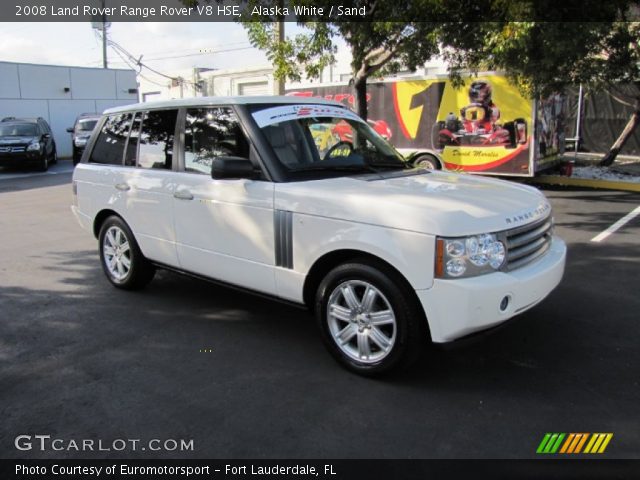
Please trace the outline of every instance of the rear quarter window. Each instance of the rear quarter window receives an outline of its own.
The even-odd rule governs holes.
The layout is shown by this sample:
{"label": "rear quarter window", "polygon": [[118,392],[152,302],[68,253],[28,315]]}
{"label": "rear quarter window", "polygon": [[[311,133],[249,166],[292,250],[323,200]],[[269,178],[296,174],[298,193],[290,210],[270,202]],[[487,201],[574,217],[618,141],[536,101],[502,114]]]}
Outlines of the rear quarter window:
{"label": "rear quarter window", "polygon": [[125,145],[132,121],[132,113],[123,113],[109,116],[102,127],[99,135],[96,141],[89,159],[90,163],[114,165],[122,165]]}

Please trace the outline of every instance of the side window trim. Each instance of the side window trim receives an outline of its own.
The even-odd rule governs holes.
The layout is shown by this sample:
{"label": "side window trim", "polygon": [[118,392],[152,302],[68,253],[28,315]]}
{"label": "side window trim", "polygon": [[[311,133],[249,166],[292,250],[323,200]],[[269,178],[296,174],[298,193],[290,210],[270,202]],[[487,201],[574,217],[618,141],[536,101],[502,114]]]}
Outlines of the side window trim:
{"label": "side window trim", "polygon": [[186,118],[187,107],[179,107],[176,122],[174,141],[174,160],[173,171],[187,173],[185,170],[185,140]]}
{"label": "side window trim", "polygon": [[[121,162],[121,166],[127,168],[137,168],[138,155],[139,149],[139,142],[137,143],[136,148],[136,152],[135,156],[136,164],[134,165],[126,165],[125,162],[129,144],[131,134],[135,120],[136,115],[140,114],[141,116],[145,115],[143,111],[136,110],[125,113],[132,113],[131,125],[127,134],[127,138],[125,142]],[[141,128],[142,126],[142,118],[141,120]]]}

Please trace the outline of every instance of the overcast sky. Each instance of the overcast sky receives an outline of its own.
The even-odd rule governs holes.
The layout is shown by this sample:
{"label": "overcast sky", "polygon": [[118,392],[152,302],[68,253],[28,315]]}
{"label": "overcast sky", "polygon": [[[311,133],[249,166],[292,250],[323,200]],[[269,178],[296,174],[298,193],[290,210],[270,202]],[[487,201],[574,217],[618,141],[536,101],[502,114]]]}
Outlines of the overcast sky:
{"label": "overcast sky", "polygon": [[[177,71],[197,67],[224,69],[268,65],[268,60],[262,52],[251,47],[243,27],[233,22],[209,23],[166,22],[162,23],[140,22],[119,22],[112,24],[109,30],[109,37],[137,58],[143,54],[142,62],[163,73],[173,76]],[[89,23],[72,22],[66,23],[0,23],[0,61],[9,61],[58,65],[102,67],[102,53],[101,40]],[[109,67],[129,68],[113,49],[108,48]],[[338,58],[341,64],[348,63],[348,51],[340,40]],[[166,79],[143,68],[142,73],[148,80],[166,83]],[[287,33],[295,33],[301,30],[293,23],[286,23]]]}
{"label": "overcast sky", "polygon": [[[109,33],[109,37],[136,57],[143,55],[143,62],[164,73],[196,66],[222,69],[269,64],[263,53],[250,47],[245,31],[240,25],[233,23],[125,23],[112,23]],[[89,23],[34,23],[0,23],[0,61],[9,61],[46,64],[102,67],[102,51],[101,42]],[[108,49],[109,66],[116,68],[128,68],[113,50]],[[163,78],[143,69],[143,75],[159,80]]]}

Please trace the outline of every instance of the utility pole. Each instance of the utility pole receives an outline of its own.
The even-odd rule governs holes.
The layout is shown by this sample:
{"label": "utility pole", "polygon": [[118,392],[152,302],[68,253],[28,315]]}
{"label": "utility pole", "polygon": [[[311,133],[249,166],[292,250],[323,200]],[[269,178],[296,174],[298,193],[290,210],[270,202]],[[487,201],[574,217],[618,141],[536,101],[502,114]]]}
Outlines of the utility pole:
{"label": "utility pole", "polygon": [[[102,44],[103,64],[103,68],[106,69],[108,68],[107,49],[107,27],[106,14],[103,13],[102,18]],[[101,5],[102,3],[102,11],[104,12],[106,11],[105,6],[105,1],[107,0],[102,0]]]}
{"label": "utility pole", "polygon": [[[281,44],[284,42],[285,34],[284,19],[280,17],[277,20],[275,27],[275,36],[278,43]],[[285,95],[285,83],[284,79],[276,79],[274,76],[274,95]],[[283,5],[283,0],[278,0],[278,5],[281,6]]]}

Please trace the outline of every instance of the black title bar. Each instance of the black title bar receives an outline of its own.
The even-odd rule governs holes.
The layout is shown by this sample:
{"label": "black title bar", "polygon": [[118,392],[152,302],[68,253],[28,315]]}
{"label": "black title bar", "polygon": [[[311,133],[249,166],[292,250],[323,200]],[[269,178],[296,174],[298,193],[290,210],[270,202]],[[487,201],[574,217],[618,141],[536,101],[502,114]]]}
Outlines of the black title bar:
{"label": "black title bar", "polygon": [[640,478],[640,460],[597,460],[593,459],[561,460],[542,459],[534,460],[300,460],[115,460],[0,460],[0,477],[4,480],[50,480],[120,479],[137,480],[192,479],[196,480],[213,479],[253,480],[283,478],[337,480],[385,480],[466,478],[475,480],[530,479],[596,480]]}
{"label": "black title bar", "polygon": [[[191,22],[272,21],[366,22],[379,21],[415,22],[457,22],[526,21],[531,20],[573,22],[593,22],[613,20],[620,7],[632,3],[621,0],[564,0],[560,2],[547,0],[493,0],[477,1],[467,0],[395,1],[351,0],[321,1],[287,0],[275,1],[219,0],[13,0],[5,0],[0,3],[0,21],[5,22],[142,22]],[[626,10],[626,20],[637,20],[640,13],[637,6]]]}

